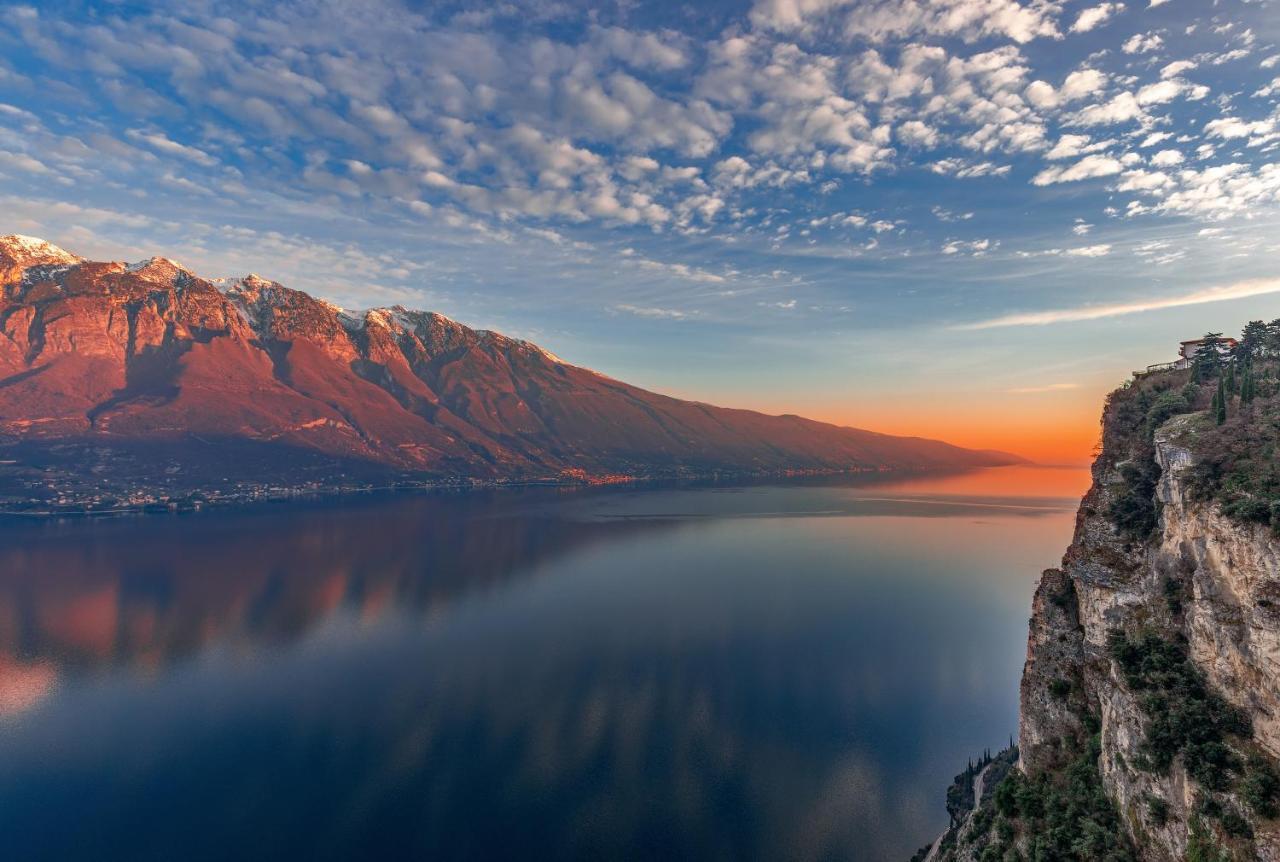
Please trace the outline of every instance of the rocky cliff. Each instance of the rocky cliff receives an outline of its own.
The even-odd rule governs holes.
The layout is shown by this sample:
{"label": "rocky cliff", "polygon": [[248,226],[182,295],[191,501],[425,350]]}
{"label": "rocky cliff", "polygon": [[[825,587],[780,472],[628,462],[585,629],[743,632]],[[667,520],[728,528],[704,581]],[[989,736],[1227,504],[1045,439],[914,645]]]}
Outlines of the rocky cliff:
{"label": "rocky cliff", "polygon": [[352,313],[258,276],[213,282],[164,257],[133,263],[87,261],[38,239],[0,236],[0,505],[51,500],[109,503],[142,488],[151,495],[273,484],[316,487],[374,475],[485,481],[766,472],[952,468],[1016,463],[1017,457],[781,416],[714,407],[655,394],[561,360],[529,342],[464,326],[441,315],[393,307]]}
{"label": "rocky cliff", "polygon": [[[1280,780],[1275,766],[1280,750],[1280,541],[1262,502],[1236,488],[1275,461],[1276,399],[1232,406],[1233,416],[1221,429],[1201,407],[1214,384],[1191,382],[1188,371],[1141,377],[1111,396],[1104,417],[1103,448],[1093,468],[1093,485],[1080,506],[1075,535],[1061,568],[1044,572],[1034,600],[1021,694],[1020,767],[992,792],[967,825],[940,843],[934,859],[1122,859],[1173,860],[1280,859]],[[1258,461],[1241,461],[1252,450]]]}

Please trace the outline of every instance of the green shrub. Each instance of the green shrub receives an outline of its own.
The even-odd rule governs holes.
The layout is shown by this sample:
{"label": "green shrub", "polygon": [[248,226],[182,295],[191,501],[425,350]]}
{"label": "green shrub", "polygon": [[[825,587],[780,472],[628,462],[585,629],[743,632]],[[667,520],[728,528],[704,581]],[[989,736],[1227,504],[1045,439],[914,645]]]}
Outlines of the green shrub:
{"label": "green shrub", "polygon": [[1157,526],[1159,513],[1155,498],[1156,487],[1160,476],[1160,468],[1151,456],[1125,462],[1119,466],[1121,481],[1112,487],[1112,494],[1108,512],[1109,518],[1119,531],[1135,540],[1146,540]]}
{"label": "green shrub", "polygon": [[1233,807],[1225,807],[1219,819],[1224,832],[1230,836],[1238,838],[1252,838],[1254,834],[1251,824]]}
{"label": "green shrub", "polygon": [[1255,754],[1248,759],[1241,794],[1247,805],[1258,815],[1265,818],[1274,818],[1280,811],[1277,802],[1280,798],[1280,777],[1273,766],[1265,757]]}
{"label": "green shrub", "polygon": [[1068,740],[1070,760],[1062,770],[1047,771],[1028,777],[1013,769],[994,791],[995,809],[1027,836],[1030,860],[1064,860],[1126,862],[1136,859],[1118,815],[1102,784],[1098,763],[1101,743],[1095,733],[1085,744],[1073,739]]}
{"label": "green shrub", "polygon": [[1181,754],[1189,774],[1206,788],[1225,789],[1232,773],[1240,772],[1242,764],[1224,743],[1228,735],[1246,737],[1252,734],[1247,716],[1208,689],[1200,672],[1187,656],[1185,646],[1149,630],[1133,638],[1116,629],[1108,637],[1109,653],[1120,669],[1129,688],[1137,694],[1148,724],[1143,749],[1151,769],[1165,773],[1176,756]]}
{"label": "green shrub", "polygon": [[1169,808],[1167,801],[1162,798],[1148,794],[1146,800],[1150,817],[1153,823],[1161,826],[1168,822]]}
{"label": "green shrub", "polygon": [[1181,581],[1171,578],[1167,578],[1163,581],[1162,590],[1165,598],[1166,604],[1171,614],[1175,616],[1181,614],[1183,607],[1183,589]]}

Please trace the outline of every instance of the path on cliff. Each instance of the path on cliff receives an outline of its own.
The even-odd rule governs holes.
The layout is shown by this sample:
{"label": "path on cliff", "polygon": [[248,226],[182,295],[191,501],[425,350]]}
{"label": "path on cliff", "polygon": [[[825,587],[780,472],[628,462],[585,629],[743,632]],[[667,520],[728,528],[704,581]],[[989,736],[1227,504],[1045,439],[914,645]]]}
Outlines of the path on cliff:
{"label": "path on cliff", "polygon": [[925,858],[924,862],[936,862],[942,844],[945,838],[954,831],[957,836],[967,827],[975,815],[982,801],[986,774],[995,761],[985,766],[973,779],[973,794],[974,804],[963,821],[952,829],[947,830],[934,842]]}

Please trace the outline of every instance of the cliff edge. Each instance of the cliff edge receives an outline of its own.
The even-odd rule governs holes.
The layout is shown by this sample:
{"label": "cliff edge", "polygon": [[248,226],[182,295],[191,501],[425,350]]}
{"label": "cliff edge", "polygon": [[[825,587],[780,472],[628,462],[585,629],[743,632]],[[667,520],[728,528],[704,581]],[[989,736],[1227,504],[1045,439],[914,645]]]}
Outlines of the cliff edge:
{"label": "cliff edge", "polygon": [[1103,417],[1103,445],[1093,467],[1093,485],[1080,505],[1074,538],[1060,568],[1045,571],[1035,594],[1023,679],[1017,766],[969,815],[917,858],[972,860],[1056,859],[1105,860],[1280,860],[1280,537],[1280,483],[1275,456],[1280,449],[1280,393],[1275,364],[1259,354],[1223,357],[1190,368],[1137,376],[1109,397]]}

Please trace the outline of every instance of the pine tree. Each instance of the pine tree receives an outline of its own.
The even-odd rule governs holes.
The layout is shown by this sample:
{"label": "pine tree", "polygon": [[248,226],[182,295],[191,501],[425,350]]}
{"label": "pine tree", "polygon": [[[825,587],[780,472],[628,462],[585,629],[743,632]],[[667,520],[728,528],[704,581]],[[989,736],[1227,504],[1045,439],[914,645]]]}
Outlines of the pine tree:
{"label": "pine tree", "polygon": [[1227,396],[1223,379],[1219,376],[1218,386],[1215,398],[1215,406],[1216,420],[1218,425],[1224,424],[1227,418]]}
{"label": "pine tree", "polygon": [[1236,349],[1236,355],[1248,365],[1254,358],[1260,358],[1266,348],[1267,336],[1267,326],[1262,320],[1249,321],[1243,329],[1240,340]]}
{"label": "pine tree", "polygon": [[1222,333],[1209,332],[1204,335],[1191,360],[1192,368],[1192,379],[1198,382],[1203,382],[1214,376],[1221,376],[1222,355],[1218,346]]}

